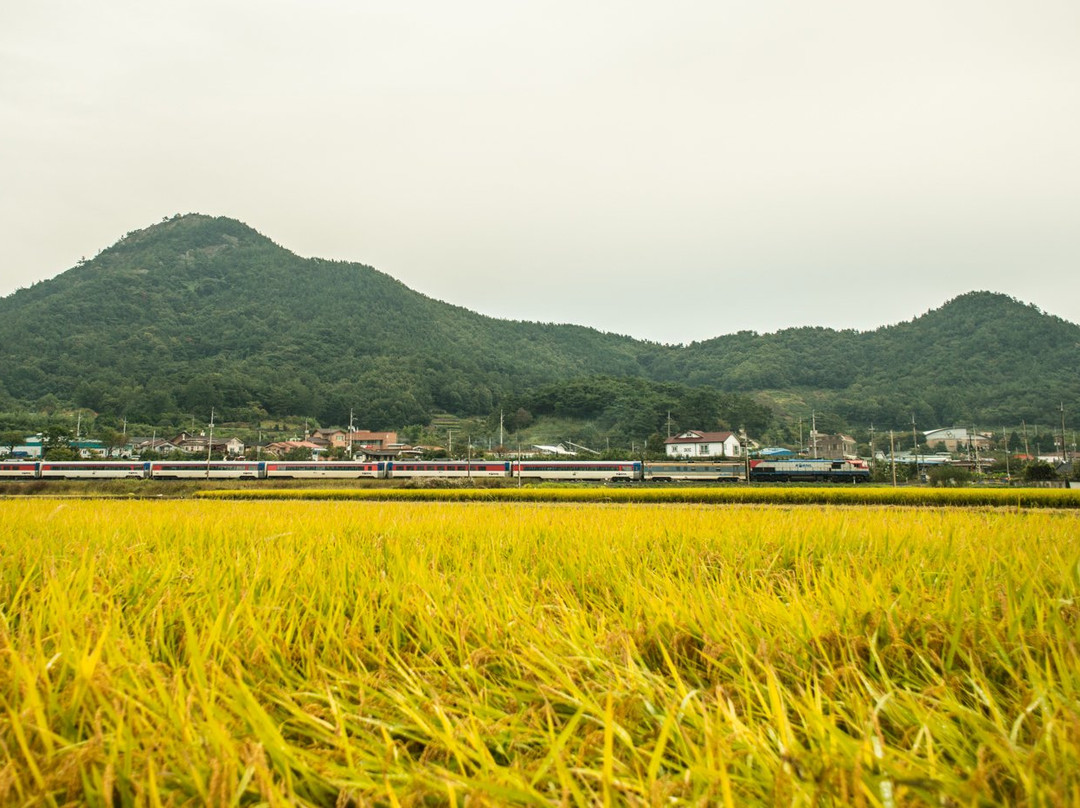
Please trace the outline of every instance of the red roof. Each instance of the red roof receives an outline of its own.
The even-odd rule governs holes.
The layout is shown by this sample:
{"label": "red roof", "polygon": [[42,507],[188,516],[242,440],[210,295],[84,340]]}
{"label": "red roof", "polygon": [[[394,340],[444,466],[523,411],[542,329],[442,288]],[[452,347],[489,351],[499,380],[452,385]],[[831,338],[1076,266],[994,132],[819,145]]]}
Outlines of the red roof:
{"label": "red roof", "polygon": [[702,432],[695,430],[689,430],[679,435],[665,440],[665,444],[700,443],[722,443],[734,435],[732,431],[710,432]]}

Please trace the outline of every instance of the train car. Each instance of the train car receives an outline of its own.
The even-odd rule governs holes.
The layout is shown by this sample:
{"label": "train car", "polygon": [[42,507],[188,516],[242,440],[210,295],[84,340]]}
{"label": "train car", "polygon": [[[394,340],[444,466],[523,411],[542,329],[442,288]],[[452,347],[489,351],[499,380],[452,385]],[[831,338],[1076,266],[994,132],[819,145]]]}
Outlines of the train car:
{"label": "train car", "polygon": [[752,460],[750,473],[752,482],[849,482],[853,483],[868,482],[870,478],[870,472],[866,462],[860,459],[796,459],[794,460]]}
{"label": "train car", "polygon": [[642,480],[644,474],[642,461],[513,461],[510,470],[513,477],[532,477],[544,479],[585,480]]}
{"label": "train car", "polygon": [[745,464],[740,461],[722,461],[720,462],[647,462],[644,467],[644,479],[655,481],[710,481],[733,482],[745,481],[746,471]]}
{"label": "train car", "polygon": [[0,478],[7,479],[32,479],[38,477],[38,463],[34,461],[5,460],[0,462]]}
{"label": "train car", "polygon": [[154,479],[186,478],[221,479],[257,479],[263,476],[263,461],[161,461],[149,461],[149,476]]}
{"label": "train car", "polygon": [[268,478],[341,478],[345,479],[362,478],[381,478],[386,476],[386,462],[325,461],[313,462],[283,461],[265,461],[264,476]]}
{"label": "train car", "polygon": [[437,460],[435,461],[391,461],[386,464],[386,476],[393,478],[426,477],[450,478],[469,477],[507,477],[510,469],[510,461],[471,461]]}
{"label": "train car", "polygon": [[145,461],[116,461],[96,460],[74,461],[55,461],[43,460],[39,465],[38,476],[43,479],[58,478],[70,479],[81,478],[132,478],[141,479],[146,477],[149,463]]}

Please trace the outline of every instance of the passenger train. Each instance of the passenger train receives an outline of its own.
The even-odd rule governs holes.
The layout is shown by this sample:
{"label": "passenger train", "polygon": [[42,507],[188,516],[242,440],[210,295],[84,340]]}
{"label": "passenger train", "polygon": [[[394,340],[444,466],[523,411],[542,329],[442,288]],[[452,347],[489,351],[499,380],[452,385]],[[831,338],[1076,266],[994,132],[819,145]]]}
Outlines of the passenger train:
{"label": "passenger train", "polygon": [[[463,461],[450,460],[338,461],[183,461],[161,460],[133,461],[92,460],[70,461],[30,460],[0,460],[0,479],[55,479],[122,478],[163,480],[170,479],[300,479],[499,478],[602,481],[697,481],[746,482],[746,466],[740,461],[697,462],[661,461],[654,462],[582,460],[485,460]],[[750,482],[867,482],[871,476],[866,462],[861,460],[794,459],[790,460],[751,460],[750,465]]]}

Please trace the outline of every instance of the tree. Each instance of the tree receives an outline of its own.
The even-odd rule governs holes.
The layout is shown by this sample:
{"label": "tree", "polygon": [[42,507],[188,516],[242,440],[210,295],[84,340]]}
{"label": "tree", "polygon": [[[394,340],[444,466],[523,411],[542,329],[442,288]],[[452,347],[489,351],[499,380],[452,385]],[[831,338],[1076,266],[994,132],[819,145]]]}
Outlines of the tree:
{"label": "tree", "polygon": [[123,432],[110,428],[104,428],[99,431],[99,438],[106,448],[107,457],[111,457],[120,449],[126,444],[126,437]]}
{"label": "tree", "polygon": [[42,457],[47,460],[62,461],[79,460],[80,456],[79,452],[69,446],[59,445],[45,450]]}
{"label": "tree", "polygon": [[1026,465],[1023,470],[1023,479],[1026,481],[1048,481],[1057,479],[1057,475],[1053,467],[1048,463],[1041,461],[1037,461]]}
{"label": "tree", "polygon": [[532,422],[533,418],[531,413],[523,407],[519,407],[507,420],[506,424],[511,432],[515,432],[528,427]]}
{"label": "tree", "polygon": [[70,429],[64,426],[54,425],[46,428],[42,434],[42,446],[43,454],[60,449],[68,449],[73,436]]}
{"label": "tree", "polygon": [[9,455],[13,453],[16,446],[22,445],[25,440],[25,434],[20,431],[11,430],[0,433],[0,446],[7,447]]}

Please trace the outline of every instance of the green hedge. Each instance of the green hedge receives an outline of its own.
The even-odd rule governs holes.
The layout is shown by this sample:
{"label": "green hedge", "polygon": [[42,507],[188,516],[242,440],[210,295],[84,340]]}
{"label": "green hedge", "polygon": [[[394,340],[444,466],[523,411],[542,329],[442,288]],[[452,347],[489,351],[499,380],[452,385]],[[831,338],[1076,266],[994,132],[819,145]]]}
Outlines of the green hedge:
{"label": "green hedge", "polygon": [[1080,508],[1080,489],[954,489],[853,487],[734,488],[553,488],[379,489],[257,489],[200,491],[196,497],[216,499],[255,500],[276,499],[412,501],[609,502],[614,503],[686,503],[725,504],[729,503],[806,505],[819,504],[975,507],[982,506],[1028,508]]}

